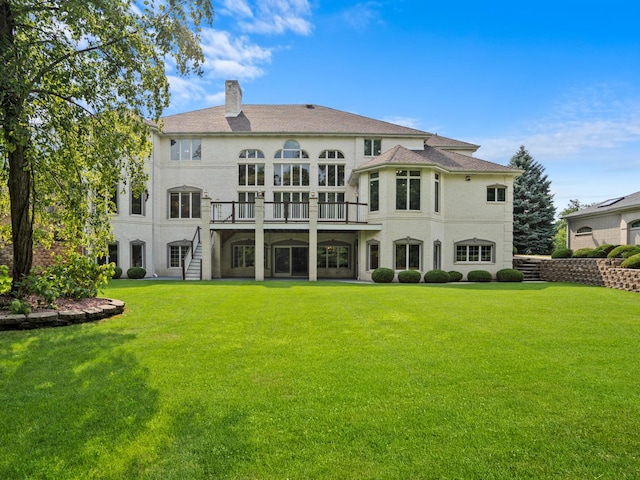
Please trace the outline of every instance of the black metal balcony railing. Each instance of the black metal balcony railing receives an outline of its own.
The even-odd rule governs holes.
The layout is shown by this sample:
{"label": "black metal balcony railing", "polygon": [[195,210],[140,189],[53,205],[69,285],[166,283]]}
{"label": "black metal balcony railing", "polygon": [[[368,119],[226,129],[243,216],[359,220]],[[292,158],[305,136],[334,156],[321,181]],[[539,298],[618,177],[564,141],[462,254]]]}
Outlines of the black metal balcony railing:
{"label": "black metal balcony railing", "polygon": [[[367,204],[347,202],[339,203],[318,203],[318,222],[355,224],[356,223],[366,223],[366,212]],[[309,219],[309,202],[265,202],[265,208],[264,223],[307,223]],[[216,201],[211,202],[212,210],[211,223],[255,223],[255,202],[225,202]]]}

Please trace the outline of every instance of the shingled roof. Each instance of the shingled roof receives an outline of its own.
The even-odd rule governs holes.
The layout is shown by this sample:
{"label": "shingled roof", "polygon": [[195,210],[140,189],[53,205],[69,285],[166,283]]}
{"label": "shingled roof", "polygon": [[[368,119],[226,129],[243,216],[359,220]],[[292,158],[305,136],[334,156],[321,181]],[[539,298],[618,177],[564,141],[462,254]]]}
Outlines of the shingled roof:
{"label": "shingled roof", "polygon": [[521,170],[483,160],[470,156],[435,148],[425,145],[424,150],[410,150],[404,147],[398,145],[363,164],[354,171],[359,172],[386,165],[427,166],[438,166],[450,172],[483,172],[492,173],[503,172],[507,174],[516,174],[521,173]]}
{"label": "shingled roof", "polygon": [[161,134],[222,134],[239,133],[276,134],[280,133],[295,134],[336,134],[390,136],[406,136],[428,138],[431,133],[317,105],[242,105],[242,110],[238,116],[226,118],[224,105],[163,117],[161,125]]}
{"label": "shingled roof", "polygon": [[583,216],[594,215],[623,210],[630,208],[640,208],[640,192],[636,192],[629,195],[610,199],[592,206],[577,211],[563,216],[563,218],[575,218]]}
{"label": "shingled roof", "polygon": [[438,148],[449,148],[462,149],[475,151],[481,146],[442,136],[436,133],[425,140],[425,144],[428,146]]}

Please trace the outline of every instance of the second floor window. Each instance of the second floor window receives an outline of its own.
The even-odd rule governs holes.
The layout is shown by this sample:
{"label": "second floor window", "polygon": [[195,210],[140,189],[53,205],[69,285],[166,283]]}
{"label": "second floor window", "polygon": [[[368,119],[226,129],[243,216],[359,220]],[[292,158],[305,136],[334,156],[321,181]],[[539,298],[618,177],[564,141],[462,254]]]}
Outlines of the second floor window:
{"label": "second floor window", "polygon": [[364,139],[364,156],[375,156],[380,155],[381,151],[381,139]]}
{"label": "second floor window", "polygon": [[264,180],[265,168],[264,164],[240,164],[238,171],[238,184],[241,186],[264,186]]}
{"label": "second floor window", "polygon": [[506,187],[502,186],[491,186],[487,188],[487,202],[506,202]]}
{"label": "second floor window", "polygon": [[318,186],[327,186],[331,187],[344,186],[345,178],[345,165],[329,164],[320,164],[318,167]]}
{"label": "second floor window", "polygon": [[396,170],[396,210],[420,210],[420,170]]}
{"label": "second floor window", "polygon": [[131,204],[131,208],[130,210],[132,215],[145,215],[145,200],[148,193],[144,192],[137,195],[131,192],[130,200]]}
{"label": "second floor window", "polygon": [[200,191],[178,191],[176,192],[170,192],[170,213],[169,217],[174,219],[181,218],[179,219],[200,218]]}
{"label": "second floor window", "polygon": [[201,160],[201,139],[171,139],[171,160],[178,161]]}
{"label": "second floor window", "polygon": [[309,180],[309,171],[310,169],[309,164],[274,164],[274,186],[306,186],[310,185]]}
{"label": "second floor window", "polygon": [[379,173],[375,172],[369,175],[369,211],[379,211]]}

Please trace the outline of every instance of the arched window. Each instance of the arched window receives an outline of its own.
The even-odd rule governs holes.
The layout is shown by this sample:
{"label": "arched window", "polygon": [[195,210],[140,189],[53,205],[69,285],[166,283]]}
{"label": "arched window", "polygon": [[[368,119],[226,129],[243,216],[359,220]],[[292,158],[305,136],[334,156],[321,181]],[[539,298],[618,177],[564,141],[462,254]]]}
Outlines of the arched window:
{"label": "arched window", "polygon": [[277,151],[274,157],[277,158],[291,159],[298,158],[310,158],[307,152],[300,149],[300,146],[298,142],[294,140],[288,140],[284,145],[283,149]]}
{"label": "arched window", "polygon": [[630,224],[629,228],[633,229],[637,229],[640,228],[640,220],[636,220]]}
{"label": "arched window", "polygon": [[191,241],[184,239],[186,240],[181,240],[172,242],[168,244],[168,268],[181,268],[182,266],[184,257],[188,251],[191,245]]}
{"label": "arched window", "polygon": [[337,150],[323,150],[319,156],[320,159],[345,159],[344,155],[341,151]]}
{"label": "arched window", "polygon": [[578,229],[576,233],[579,235],[584,235],[591,234],[592,232],[592,228],[587,226],[586,226]]}
{"label": "arched window", "polygon": [[245,149],[240,152],[239,158],[243,159],[256,158],[265,158],[264,154],[261,150],[255,149]]}

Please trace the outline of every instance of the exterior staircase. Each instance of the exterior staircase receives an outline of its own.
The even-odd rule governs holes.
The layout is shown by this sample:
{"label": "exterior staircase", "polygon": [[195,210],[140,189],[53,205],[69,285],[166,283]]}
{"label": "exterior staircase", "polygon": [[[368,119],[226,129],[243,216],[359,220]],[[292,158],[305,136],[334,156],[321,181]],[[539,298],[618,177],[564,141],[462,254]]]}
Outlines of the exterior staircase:
{"label": "exterior staircase", "polygon": [[513,268],[522,272],[524,276],[524,281],[541,281],[540,272],[540,262],[539,260],[526,257],[515,257],[513,260]]}
{"label": "exterior staircase", "polygon": [[190,281],[201,280],[202,260],[202,245],[198,244],[193,255],[193,257],[185,270],[185,276],[184,280]]}

